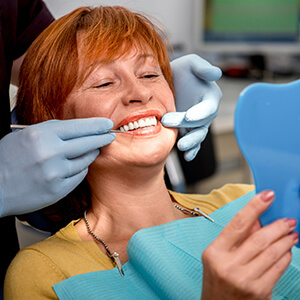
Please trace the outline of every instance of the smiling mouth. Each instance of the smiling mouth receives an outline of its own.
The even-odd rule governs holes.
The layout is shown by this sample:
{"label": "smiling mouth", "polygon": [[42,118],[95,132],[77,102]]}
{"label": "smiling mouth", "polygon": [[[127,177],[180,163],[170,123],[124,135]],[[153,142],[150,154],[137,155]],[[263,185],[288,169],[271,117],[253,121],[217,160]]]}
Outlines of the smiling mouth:
{"label": "smiling mouth", "polygon": [[128,124],[121,126],[117,129],[121,131],[122,132],[128,132],[132,131],[149,127],[156,126],[158,123],[158,121],[156,117],[154,116],[152,117],[150,117],[142,118],[138,120],[133,122],[129,122]]}

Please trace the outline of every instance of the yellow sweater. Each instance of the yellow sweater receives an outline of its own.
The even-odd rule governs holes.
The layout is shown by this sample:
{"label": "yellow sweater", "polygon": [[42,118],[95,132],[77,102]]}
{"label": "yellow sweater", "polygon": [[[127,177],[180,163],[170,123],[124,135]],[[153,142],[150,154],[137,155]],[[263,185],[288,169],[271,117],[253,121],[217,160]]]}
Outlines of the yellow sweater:
{"label": "yellow sweater", "polygon": [[[74,220],[64,228],[49,238],[19,251],[8,269],[5,280],[4,291],[4,299],[10,300],[19,299],[58,299],[52,288],[53,285],[75,275],[96,271],[109,269],[113,268],[112,262],[98,247],[94,241],[82,241],[74,226],[80,220]],[[179,194],[174,192],[170,192],[176,202],[185,207],[192,209],[197,206],[206,213],[209,214],[233,200],[253,190],[255,186],[249,185],[233,185],[229,184],[206,195],[197,195]]]}

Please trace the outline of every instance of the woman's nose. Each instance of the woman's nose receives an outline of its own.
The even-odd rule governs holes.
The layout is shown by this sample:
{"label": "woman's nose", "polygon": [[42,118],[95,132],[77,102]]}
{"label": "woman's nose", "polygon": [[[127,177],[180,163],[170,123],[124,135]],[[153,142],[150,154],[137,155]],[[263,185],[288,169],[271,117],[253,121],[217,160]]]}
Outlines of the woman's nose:
{"label": "woman's nose", "polygon": [[128,105],[132,103],[146,103],[151,100],[152,96],[152,92],[151,88],[146,84],[148,83],[143,82],[143,78],[138,78],[134,77],[136,78],[130,78],[132,79],[126,81],[124,84],[126,87],[124,90],[123,99],[122,98],[124,105]]}

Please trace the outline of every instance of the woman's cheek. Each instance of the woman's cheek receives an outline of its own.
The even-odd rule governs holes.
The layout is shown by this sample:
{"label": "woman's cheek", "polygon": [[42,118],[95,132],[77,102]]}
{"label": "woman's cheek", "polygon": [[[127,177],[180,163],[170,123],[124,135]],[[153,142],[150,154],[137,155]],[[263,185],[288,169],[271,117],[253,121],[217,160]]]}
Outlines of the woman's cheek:
{"label": "woman's cheek", "polygon": [[176,110],[175,101],[175,99],[172,92],[171,95],[170,94],[168,99],[170,99],[168,105],[167,109],[169,113],[170,112],[175,112]]}

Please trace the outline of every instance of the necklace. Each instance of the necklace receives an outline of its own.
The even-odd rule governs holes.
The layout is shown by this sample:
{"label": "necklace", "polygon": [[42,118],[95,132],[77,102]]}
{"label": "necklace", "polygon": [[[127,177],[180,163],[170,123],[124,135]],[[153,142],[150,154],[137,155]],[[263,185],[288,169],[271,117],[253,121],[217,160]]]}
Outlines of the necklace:
{"label": "necklace", "polygon": [[95,234],[91,229],[86,215],[87,213],[87,209],[84,213],[84,218],[87,228],[88,232],[92,235],[94,239],[101,243],[102,243],[105,248],[106,252],[108,256],[112,261],[114,265],[116,265],[122,277],[123,275],[124,277],[123,269],[122,271],[122,266],[120,261],[119,254],[116,252],[111,253],[106,243],[95,235]]}
{"label": "necklace", "polygon": [[[107,244],[101,239],[97,237],[95,233],[91,230],[87,217],[87,209],[84,213],[84,220],[86,224],[88,232],[94,239],[102,244],[105,248],[107,255],[112,261],[114,265],[116,265],[122,277],[123,276],[124,276],[121,263],[120,261],[119,254],[116,252],[111,253],[111,252]],[[180,205],[174,204],[174,207],[179,210],[186,214],[191,214],[189,215],[197,216],[201,215],[210,220],[214,223],[214,220],[198,208],[196,207],[192,210],[187,209],[179,206]]]}

